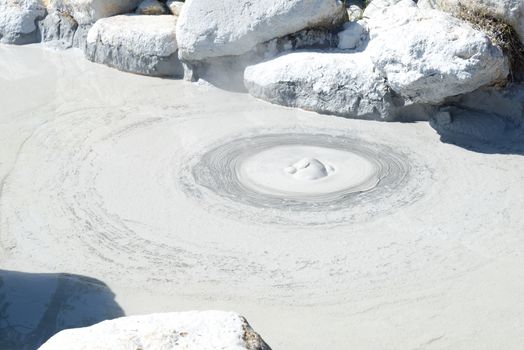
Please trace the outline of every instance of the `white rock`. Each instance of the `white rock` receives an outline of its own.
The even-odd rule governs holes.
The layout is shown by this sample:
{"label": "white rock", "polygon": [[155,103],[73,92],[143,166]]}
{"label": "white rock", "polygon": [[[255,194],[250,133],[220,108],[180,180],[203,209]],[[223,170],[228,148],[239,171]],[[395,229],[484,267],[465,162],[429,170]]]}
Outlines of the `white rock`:
{"label": "white rock", "polygon": [[145,15],[161,15],[168,14],[168,13],[167,9],[163,3],[157,0],[143,0],[140,4],[136,10],[137,15],[138,14]]}
{"label": "white rock", "polygon": [[368,39],[368,31],[363,22],[348,22],[344,24],[344,30],[338,33],[339,42],[337,47],[340,49],[348,50],[346,49],[352,50],[361,48],[367,43]]}
{"label": "white rock", "polygon": [[246,89],[254,96],[278,104],[306,109],[319,112],[366,119],[392,119],[394,107],[389,90],[382,77],[376,72],[370,59],[365,53],[346,54],[342,53],[333,53],[295,52],[246,68],[244,77]]}
{"label": "white rock", "polygon": [[170,313],[125,317],[99,323],[90,327],[65,330],[58,333],[38,349],[43,350],[93,350],[128,350],[132,349],[155,350],[173,350],[177,349],[196,350],[213,350],[217,349],[240,350],[266,350],[270,349],[256,332],[252,329],[244,318],[235,313],[218,311],[206,311],[202,312],[190,311],[191,312]]}
{"label": "white rock", "polygon": [[70,15],[81,25],[94,23],[99,19],[134,11],[135,9],[142,0],[42,0],[47,3],[50,10],[55,11],[64,12]]}
{"label": "white rock", "polygon": [[261,0],[257,1],[243,0],[191,0],[186,3],[180,16],[177,28],[177,35],[181,58],[191,61],[223,56],[240,55],[247,52],[260,43],[305,29],[319,26],[330,27],[337,25],[347,19],[346,9],[340,0]]}
{"label": "white rock", "polygon": [[43,3],[38,0],[0,0],[0,43],[17,44],[24,44],[38,41],[38,34],[36,22],[41,19],[46,15],[46,9]]}
{"label": "white rock", "polygon": [[87,39],[86,57],[92,61],[105,64],[129,72],[157,76],[182,76],[182,67],[178,59],[175,28],[177,18],[171,15],[155,16],[121,15],[98,20],[89,31]]}
{"label": "white rock", "polygon": [[493,45],[485,34],[473,28],[468,24],[440,11],[419,9],[409,0],[387,8],[384,12],[374,15],[368,22],[371,40],[366,50],[371,57],[377,69],[387,80],[387,84],[396,92],[411,102],[436,104],[440,103],[447,97],[473,91],[480,87],[505,79],[509,75],[508,63],[500,48]]}
{"label": "white rock", "polygon": [[168,0],[166,3],[172,14],[176,16],[179,16],[185,3],[181,1],[172,0]]}
{"label": "white rock", "polygon": [[523,43],[524,41],[524,0],[419,0],[419,7],[424,8],[433,8],[457,14],[460,9],[459,4],[468,9],[479,10],[483,13],[485,13],[501,19],[513,26],[519,35]]}
{"label": "white rock", "polygon": [[362,8],[358,6],[353,4],[354,5],[350,5],[347,9],[349,22],[350,21],[356,21],[362,18],[363,14],[363,10]]}

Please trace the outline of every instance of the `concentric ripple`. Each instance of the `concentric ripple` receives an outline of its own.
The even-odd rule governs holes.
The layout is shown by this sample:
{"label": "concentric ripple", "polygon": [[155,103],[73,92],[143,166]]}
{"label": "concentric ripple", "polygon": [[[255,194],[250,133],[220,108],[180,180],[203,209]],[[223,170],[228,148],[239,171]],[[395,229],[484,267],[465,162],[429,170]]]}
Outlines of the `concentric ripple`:
{"label": "concentric ripple", "polygon": [[[202,191],[213,194],[230,203],[223,203],[215,208],[219,210],[232,209],[245,218],[247,206],[258,222],[269,218],[274,224],[275,214],[279,217],[278,222],[320,224],[349,221],[365,213],[372,215],[391,209],[403,202],[410,201],[414,191],[401,190],[410,184],[411,169],[417,166],[407,156],[379,143],[372,144],[342,135],[283,133],[238,138],[220,144],[193,159],[189,177],[182,176],[187,194],[202,199]],[[271,217],[264,217],[263,210],[271,210]],[[382,206],[389,201],[389,209]],[[241,208],[231,203],[242,204]],[[303,169],[311,165],[310,171]],[[425,174],[418,171],[417,176]]]}

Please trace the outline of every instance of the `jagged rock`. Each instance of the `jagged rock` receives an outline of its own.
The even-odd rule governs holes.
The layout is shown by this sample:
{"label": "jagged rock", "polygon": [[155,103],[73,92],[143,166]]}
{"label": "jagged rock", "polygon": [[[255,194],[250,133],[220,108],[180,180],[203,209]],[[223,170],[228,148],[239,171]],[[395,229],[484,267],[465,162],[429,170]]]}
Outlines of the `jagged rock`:
{"label": "jagged rock", "polygon": [[460,10],[460,5],[467,9],[477,10],[479,12],[499,18],[512,25],[519,35],[524,44],[524,1],[520,0],[419,0],[419,7],[424,8],[433,8],[457,14]]}
{"label": "jagged rock", "polygon": [[51,12],[43,21],[39,22],[39,26],[41,34],[41,40],[44,42],[50,43],[54,46],[64,49],[74,47],[74,42],[75,34],[78,28],[78,24],[75,19],[67,14],[59,12]]}
{"label": "jagged rock", "polygon": [[43,19],[47,12],[44,4],[37,0],[0,0],[0,43],[15,44],[24,44],[37,42],[40,38],[37,25],[37,21]]}
{"label": "jagged rock", "polygon": [[177,53],[177,46],[175,30],[176,22],[176,17],[171,15],[155,16],[122,15],[102,19],[96,22],[89,31],[87,38],[86,56],[89,60],[111,66],[124,71],[154,76],[181,76],[183,72]]}
{"label": "jagged rock", "polygon": [[364,53],[345,54],[341,53],[295,52],[246,68],[244,77],[246,89],[254,96],[281,105],[297,107],[322,113],[334,114],[349,117],[367,119],[381,119],[390,120],[395,118],[393,97],[383,78],[376,72],[370,58]]}
{"label": "jagged rock", "polygon": [[228,349],[235,350],[270,350],[270,348],[263,340],[250,326],[244,318],[233,312],[211,311],[192,311],[188,312],[157,314],[125,317],[99,323],[90,327],[65,330],[57,334],[41,346],[39,350],[61,350],[65,349],[78,350],[122,350],[126,349],[203,350]]}
{"label": "jagged rock", "polygon": [[180,16],[177,28],[177,35],[181,58],[188,61],[202,60],[214,57],[241,55],[251,50],[258,44],[308,28],[337,26],[347,19],[347,12],[341,1],[337,0],[267,0],[263,1],[235,0],[193,0],[186,3],[185,7]]}
{"label": "jagged rock", "polygon": [[509,73],[508,63],[501,49],[493,45],[488,37],[468,24],[443,12],[434,10],[422,10],[409,0],[405,0],[396,5],[388,7],[384,12],[378,13],[368,20],[371,39],[366,49],[379,73],[386,78],[389,86],[408,101],[419,103],[439,104],[447,97],[471,92],[481,87],[506,79]]}
{"label": "jagged rock", "polygon": [[166,3],[167,6],[170,10],[173,15],[178,16],[179,16],[185,3],[181,1],[169,0]]}
{"label": "jagged rock", "polygon": [[137,15],[138,14],[145,15],[161,15],[168,14],[168,11],[164,4],[157,0],[145,0],[140,3],[140,4],[136,10]]}

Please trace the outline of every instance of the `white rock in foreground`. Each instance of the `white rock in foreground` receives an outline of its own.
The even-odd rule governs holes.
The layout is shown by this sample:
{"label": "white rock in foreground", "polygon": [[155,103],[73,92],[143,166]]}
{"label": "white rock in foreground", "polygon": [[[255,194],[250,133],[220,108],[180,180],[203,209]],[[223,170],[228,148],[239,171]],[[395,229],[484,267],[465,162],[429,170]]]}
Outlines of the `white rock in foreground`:
{"label": "white rock in foreground", "polygon": [[481,12],[501,19],[513,26],[519,35],[523,43],[524,41],[524,1],[520,0],[420,0],[418,3],[420,8],[433,8],[457,14],[460,10],[460,6],[463,6],[468,9],[477,10]]}
{"label": "white rock in foreground", "polygon": [[366,53],[343,54],[345,53],[295,52],[247,68],[244,75],[245,85],[249,92],[254,96],[270,102],[287,106],[298,107],[308,110],[364,119],[393,119],[393,106],[392,97],[382,77],[375,72],[373,65]]}
{"label": "white rock in foreground", "polygon": [[0,0],[0,43],[17,44],[24,44],[36,42],[38,38],[37,26],[36,25],[37,20],[44,18],[46,14],[46,7],[38,0]]}
{"label": "white rock in foreground", "polygon": [[152,350],[193,350],[213,350],[217,349],[240,350],[270,350],[269,346],[261,338],[249,325],[243,317],[231,312],[213,311],[206,311],[202,312],[190,311],[191,312],[170,313],[125,317],[99,323],[90,327],[65,330],[58,333],[38,349],[43,350],[94,350],[127,350],[131,349]]}
{"label": "white rock in foreground", "polygon": [[64,12],[70,15],[80,24],[90,24],[95,22],[99,19],[125,13],[132,12],[139,4],[142,0],[60,0],[43,0],[49,4],[48,6],[51,11],[55,11]]}
{"label": "white rock in foreground", "polygon": [[177,29],[177,35],[181,58],[191,61],[223,56],[240,55],[247,52],[260,43],[308,28],[319,27],[332,27],[339,24],[348,17],[346,9],[340,0],[261,0],[257,1],[243,0],[193,0],[186,2],[179,19]]}
{"label": "white rock in foreground", "polygon": [[175,30],[177,17],[171,15],[151,16],[129,15],[121,15],[98,20],[89,31],[87,38],[86,56],[89,60],[111,66],[124,71],[155,76],[180,76],[184,73],[177,54],[177,44]]}
{"label": "white rock in foreground", "polygon": [[413,2],[404,0],[369,19],[368,23],[371,36],[371,40],[366,50],[370,55],[377,69],[387,80],[387,85],[410,102],[436,104],[440,103],[447,97],[470,92],[484,86],[505,79],[509,73],[508,63],[501,49],[493,45],[488,37],[465,22],[457,19],[446,13],[434,10],[420,10]]}

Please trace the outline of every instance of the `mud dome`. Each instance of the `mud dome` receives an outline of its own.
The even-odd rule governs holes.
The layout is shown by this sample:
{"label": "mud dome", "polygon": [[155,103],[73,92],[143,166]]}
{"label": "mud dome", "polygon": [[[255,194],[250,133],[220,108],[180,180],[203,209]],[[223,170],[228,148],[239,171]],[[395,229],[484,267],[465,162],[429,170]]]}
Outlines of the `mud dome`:
{"label": "mud dome", "polygon": [[[223,211],[228,208],[229,214],[244,219],[250,218],[254,221],[287,224],[332,224],[366,218],[368,214],[388,213],[388,207],[397,207],[420,196],[422,191],[417,185],[420,181],[410,181],[410,172],[415,171],[418,176],[428,177],[429,168],[415,164],[406,154],[399,153],[386,145],[368,142],[347,136],[335,129],[321,135],[313,130],[308,134],[274,134],[260,135],[260,132],[251,131],[259,136],[235,139],[220,145],[202,154],[198,154],[187,163],[195,164],[191,169],[191,176],[182,173],[181,177],[187,196],[195,196],[200,203],[207,198],[213,205],[213,210]],[[238,202],[240,206],[230,202]],[[275,215],[280,218],[276,222]]]}

